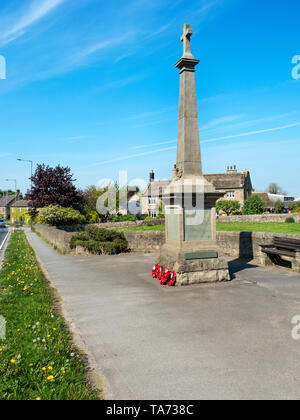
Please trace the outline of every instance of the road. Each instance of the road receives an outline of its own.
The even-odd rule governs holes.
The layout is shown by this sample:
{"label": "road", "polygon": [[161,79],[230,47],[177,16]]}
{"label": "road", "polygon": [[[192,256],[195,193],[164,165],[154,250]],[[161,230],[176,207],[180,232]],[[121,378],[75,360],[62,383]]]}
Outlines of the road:
{"label": "road", "polygon": [[1,228],[0,231],[0,250],[2,245],[2,244],[4,240],[5,239],[8,232],[8,231],[7,227],[6,229]]}
{"label": "road", "polygon": [[0,231],[0,254],[1,256],[2,249],[4,245],[3,243],[7,235],[8,231],[8,230],[6,227],[5,229],[1,228]]}
{"label": "road", "polygon": [[60,255],[33,233],[27,232],[28,237],[52,284],[57,290],[62,299],[63,311],[77,337],[81,337],[85,350],[97,373],[104,378],[105,397],[111,399],[300,399],[300,342],[292,338],[292,318],[300,313],[300,275],[283,269],[258,267],[253,264],[237,261],[231,263],[231,271],[238,277],[233,282],[216,285],[197,285],[180,288],[161,287],[158,281],[151,278],[151,271],[156,255],[91,256],[87,257]]}

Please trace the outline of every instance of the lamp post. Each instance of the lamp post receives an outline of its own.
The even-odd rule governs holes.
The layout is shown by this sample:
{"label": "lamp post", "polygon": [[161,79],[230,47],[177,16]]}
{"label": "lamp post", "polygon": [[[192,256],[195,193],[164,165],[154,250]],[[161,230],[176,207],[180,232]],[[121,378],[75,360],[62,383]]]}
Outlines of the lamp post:
{"label": "lamp post", "polygon": [[[31,167],[31,171],[30,184],[30,192],[32,195],[32,184],[33,168],[33,161],[31,160],[22,159],[18,158],[20,159],[16,159],[21,162],[25,162],[30,163]],[[31,231],[32,229],[32,217],[30,217],[30,221]]]}
{"label": "lamp post", "polygon": [[26,162],[31,164],[31,176],[30,181],[31,179],[31,185],[30,190],[32,194],[32,184],[33,168],[33,162],[32,160],[28,160],[22,159],[18,158],[20,159],[16,159],[21,162]]}

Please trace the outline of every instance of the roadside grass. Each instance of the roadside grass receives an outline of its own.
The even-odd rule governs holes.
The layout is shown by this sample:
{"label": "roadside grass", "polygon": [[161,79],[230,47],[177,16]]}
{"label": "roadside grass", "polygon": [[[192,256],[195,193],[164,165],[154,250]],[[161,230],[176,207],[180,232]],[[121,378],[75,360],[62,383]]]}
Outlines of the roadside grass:
{"label": "roadside grass", "polygon": [[63,318],[55,313],[51,291],[38,264],[33,250],[27,241],[23,230],[12,234],[6,252],[3,267],[0,273],[0,313],[6,320],[6,340],[0,340],[0,400],[99,400],[97,393],[91,390],[85,379],[85,372],[80,354],[73,344],[70,332],[66,328]]}
{"label": "roadside grass", "polygon": [[138,227],[124,228],[119,228],[116,230],[121,231],[164,231],[165,229],[165,225],[156,225],[152,226],[142,226]]}
{"label": "roadside grass", "polygon": [[227,231],[250,232],[258,232],[277,233],[296,234],[300,234],[300,223],[294,223],[276,222],[254,223],[250,223],[240,222],[242,223],[234,222],[235,223],[225,222],[226,223],[218,222],[217,225],[217,231]]}
{"label": "roadside grass", "polygon": [[[300,234],[300,223],[291,223],[291,224],[283,222],[248,223],[242,222],[238,223],[238,222],[229,223],[231,222],[218,222],[216,226],[217,226],[217,231],[226,231],[249,232],[262,232],[277,233],[296,234]],[[155,226],[134,227],[130,228],[121,228],[117,230],[124,231],[165,231],[165,225],[157,225]]]}

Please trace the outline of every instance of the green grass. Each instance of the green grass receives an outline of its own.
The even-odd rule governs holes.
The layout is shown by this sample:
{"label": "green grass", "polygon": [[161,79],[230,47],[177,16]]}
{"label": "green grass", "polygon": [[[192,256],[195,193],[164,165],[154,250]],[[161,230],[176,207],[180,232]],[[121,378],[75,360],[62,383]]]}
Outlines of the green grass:
{"label": "green grass", "polygon": [[92,391],[87,384],[85,378],[85,372],[79,352],[72,343],[71,336],[65,325],[63,318],[55,313],[53,305],[53,298],[49,287],[39,267],[33,250],[27,241],[23,231],[18,231],[12,235],[5,256],[4,264],[0,275],[0,313],[6,320],[6,340],[0,340],[0,400],[94,400],[98,399],[96,392]]}
{"label": "green grass", "polygon": [[128,228],[119,228],[116,230],[123,231],[164,231],[165,229],[165,225],[156,225],[154,226],[144,226]]}
{"label": "green grass", "polygon": [[247,223],[243,222],[239,223],[237,222],[233,223],[227,222],[229,223],[225,223],[219,222],[221,223],[217,223],[217,231],[227,231],[250,232],[262,232],[277,233],[296,234],[300,234],[300,223],[290,223],[292,224],[282,222],[282,223],[278,222],[278,223],[273,222],[257,223]]}
{"label": "green grass", "polygon": [[[271,222],[259,223],[247,223],[243,222],[239,223],[235,222],[233,223],[221,222],[217,224],[217,231],[227,231],[250,232],[262,232],[279,233],[296,234],[300,234],[300,223],[290,223],[292,224],[284,223],[275,223]],[[165,225],[157,225],[155,226],[150,226],[127,228],[122,228],[117,230],[126,231],[165,231]]]}

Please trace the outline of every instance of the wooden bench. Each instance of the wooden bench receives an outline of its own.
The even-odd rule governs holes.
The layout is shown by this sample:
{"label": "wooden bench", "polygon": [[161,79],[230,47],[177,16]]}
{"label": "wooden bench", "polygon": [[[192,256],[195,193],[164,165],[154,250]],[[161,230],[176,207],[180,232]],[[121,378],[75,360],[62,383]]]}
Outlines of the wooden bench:
{"label": "wooden bench", "polygon": [[[274,237],[272,245],[259,245],[262,247],[262,251],[267,257],[265,261],[266,265],[270,262],[279,265],[290,268],[300,273],[300,240],[291,238]],[[285,259],[281,257],[289,257],[289,259]]]}

